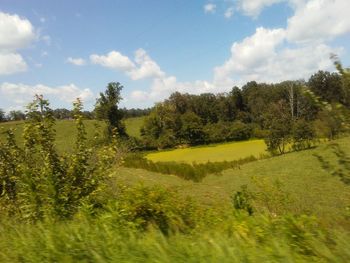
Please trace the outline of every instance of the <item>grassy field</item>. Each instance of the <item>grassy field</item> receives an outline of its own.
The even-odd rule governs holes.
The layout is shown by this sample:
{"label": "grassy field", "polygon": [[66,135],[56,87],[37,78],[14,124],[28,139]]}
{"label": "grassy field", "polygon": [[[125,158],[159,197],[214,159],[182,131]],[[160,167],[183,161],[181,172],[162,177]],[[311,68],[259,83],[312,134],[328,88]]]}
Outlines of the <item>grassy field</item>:
{"label": "grassy field", "polygon": [[266,149],[266,145],[263,140],[249,140],[251,141],[235,142],[206,146],[193,147],[189,148],[181,149],[177,149],[168,151],[164,151],[153,153],[146,155],[146,158],[152,161],[157,162],[164,162],[171,161],[191,163],[195,162],[198,163],[204,163],[209,161],[213,162],[228,161],[236,160],[247,157],[252,156],[259,157],[267,154]]}
{"label": "grassy field", "polygon": [[[60,152],[70,151],[75,142],[76,128],[73,120],[61,120],[56,122],[56,143],[57,147]],[[15,136],[19,143],[22,144],[22,134],[24,125],[24,121],[16,121],[14,122],[6,122],[0,124],[0,141],[4,140],[5,136],[2,131],[9,129],[14,129]],[[144,117],[138,117],[136,118],[130,118],[125,120],[126,129],[128,134],[135,137],[140,138],[140,129],[143,122]],[[88,139],[93,139],[96,132],[102,134],[106,126],[105,122],[94,120],[86,120],[84,121],[86,128]]]}
{"label": "grassy field", "polygon": [[139,138],[141,137],[140,130],[141,126],[142,127],[144,120],[145,117],[141,116],[143,117],[137,117],[125,119],[125,123],[127,134],[134,137]]}
{"label": "grassy field", "polygon": [[[56,122],[55,128],[56,130],[56,141],[57,149],[61,152],[66,152],[71,151],[73,145],[74,145],[76,133],[76,128],[74,120],[61,120]],[[102,121],[90,120],[85,120],[84,123],[86,127],[87,136],[89,140],[93,139],[96,132],[103,133],[104,128],[106,124]],[[21,120],[20,122],[8,122],[0,124],[0,130],[4,131],[8,129],[13,129],[17,140],[20,145],[22,142],[22,135],[24,124]],[[0,140],[3,141],[6,137],[1,131],[0,136]]]}
{"label": "grassy field", "polygon": [[[240,190],[240,187],[245,184],[254,191],[258,188],[251,178],[255,177],[258,182],[266,181],[268,185],[278,180],[283,184],[282,188],[290,197],[290,203],[288,206],[291,212],[301,212],[317,215],[329,222],[345,213],[350,203],[350,186],[342,182],[339,177],[332,176],[330,171],[324,169],[315,155],[323,156],[326,160],[337,166],[337,158],[332,152],[330,144],[323,144],[314,149],[290,153],[280,156],[261,160],[243,165],[238,169],[232,169],[224,171],[221,175],[210,175],[204,178],[202,182],[198,183],[183,180],[175,176],[159,174],[137,169],[119,168],[115,173],[115,179],[117,183],[134,184],[141,183],[147,185],[152,185],[159,184],[163,186],[176,189],[183,195],[187,195],[192,197],[200,203],[211,206],[221,207],[225,208],[231,206],[230,198],[234,192]],[[350,142],[349,138],[344,138],[336,141],[346,152],[350,152]]]}

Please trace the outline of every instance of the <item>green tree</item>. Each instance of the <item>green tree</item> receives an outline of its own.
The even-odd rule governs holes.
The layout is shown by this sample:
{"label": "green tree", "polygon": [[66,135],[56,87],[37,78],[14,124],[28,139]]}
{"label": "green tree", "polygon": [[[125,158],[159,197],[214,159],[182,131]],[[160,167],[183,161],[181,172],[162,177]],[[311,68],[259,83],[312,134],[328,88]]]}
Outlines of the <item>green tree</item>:
{"label": "green tree", "polygon": [[98,98],[95,107],[96,116],[98,119],[107,120],[108,124],[108,131],[110,138],[112,135],[115,128],[120,136],[126,136],[125,127],[121,120],[122,120],[123,116],[122,111],[117,107],[122,98],[120,93],[123,87],[119,82],[112,82],[108,84],[106,89],[104,93],[100,92],[100,98]]}
{"label": "green tree", "polygon": [[22,111],[18,110],[12,110],[14,111],[10,111],[9,114],[9,119],[14,121],[25,120],[26,116],[25,115]]}
{"label": "green tree", "polygon": [[204,141],[204,137],[203,124],[201,118],[193,112],[189,111],[190,112],[187,112],[181,116],[181,137],[184,141],[185,143],[194,144],[199,144],[203,142]]}
{"label": "green tree", "polygon": [[338,102],[343,103],[345,98],[344,95],[345,95],[343,90],[341,76],[336,73],[332,73],[325,71],[318,71],[317,73],[311,76],[307,84],[313,93],[318,96],[323,100],[330,102]]}
{"label": "green tree", "polygon": [[266,143],[270,152],[273,153],[279,152],[281,154],[284,154],[286,145],[290,142],[292,129],[292,121],[289,107],[285,101],[281,100],[281,101],[277,103],[271,104],[267,120],[269,131],[268,137],[265,140]]}
{"label": "green tree", "polygon": [[4,110],[0,109],[0,122],[2,122],[6,121],[6,116]]}
{"label": "green tree", "polygon": [[309,122],[308,122],[303,119],[299,119],[294,122],[293,129],[293,133],[292,137],[293,141],[293,145],[292,146],[294,150],[301,150],[306,149],[311,147],[313,142],[315,138],[315,131],[313,125]]}

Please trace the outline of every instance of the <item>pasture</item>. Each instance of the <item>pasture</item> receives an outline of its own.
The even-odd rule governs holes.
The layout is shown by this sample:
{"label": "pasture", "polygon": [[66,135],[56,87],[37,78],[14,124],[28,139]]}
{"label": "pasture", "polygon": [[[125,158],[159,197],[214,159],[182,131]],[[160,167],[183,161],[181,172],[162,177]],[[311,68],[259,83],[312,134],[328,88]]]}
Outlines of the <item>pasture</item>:
{"label": "pasture", "polygon": [[[55,126],[56,134],[56,147],[59,152],[70,152],[75,141],[76,137],[76,128],[74,120],[60,120],[56,122]],[[0,124],[0,141],[2,141],[7,137],[3,132],[9,129],[13,129],[16,139],[19,144],[23,143],[22,132],[23,134],[24,123],[22,120],[17,122],[8,122]],[[95,135],[102,136],[106,125],[104,122],[95,120],[85,120],[84,123],[86,128],[87,136],[88,140],[92,140],[95,136]]]}
{"label": "pasture", "polygon": [[[208,175],[200,182],[186,181],[176,176],[160,174],[138,169],[120,168],[114,173],[114,177],[117,182],[132,185],[138,184],[151,185],[160,185],[174,189],[183,195],[190,196],[202,204],[213,207],[226,209],[231,206],[231,197],[234,192],[239,191],[242,185],[246,185],[253,190],[263,187],[255,182],[267,183],[264,190],[269,195],[273,196],[279,193],[274,193],[273,185],[277,180],[281,185],[281,189],[287,193],[290,199],[287,206],[289,212],[317,215],[324,220],[328,222],[339,219],[345,213],[350,201],[350,185],[343,183],[339,177],[332,175],[332,168],[325,169],[323,164],[318,160],[317,156],[322,156],[332,166],[339,168],[338,159],[332,147],[334,142],[322,144],[313,149],[298,152],[294,152],[241,165],[239,169],[231,169],[223,171],[220,175]],[[349,138],[345,138],[334,141],[346,152],[350,152],[350,142]]]}
{"label": "pasture", "polygon": [[[73,120],[58,120],[55,125],[56,135],[56,144],[58,151],[63,152],[69,152],[74,144],[76,135],[76,127]],[[13,121],[9,122],[5,122],[0,124],[0,141],[2,141],[7,137],[3,132],[9,129],[13,129],[16,139],[20,145],[23,141],[22,135],[23,131],[24,123],[23,121]],[[102,136],[105,130],[106,124],[105,122],[96,120],[85,120],[84,123],[86,127],[87,136],[88,140],[92,140],[95,136],[95,135]],[[128,135],[138,138],[140,138],[140,129],[143,122],[144,117],[138,117],[134,118],[125,119],[124,121]]]}
{"label": "pasture", "polygon": [[154,162],[169,162],[173,161],[178,162],[192,163],[194,162],[198,163],[215,162],[229,161],[241,159],[251,156],[257,157],[258,158],[267,154],[266,147],[264,140],[248,140],[250,141],[233,142],[221,144],[202,146],[171,150],[167,151],[163,151],[147,154],[146,158]]}
{"label": "pasture", "polygon": [[128,135],[133,137],[140,138],[141,136],[140,132],[140,128],[142,127],[145,117],[143,115],[142,117],[138,117],[128,118],[124,120],[125,125],[126,127],[126,131]]}

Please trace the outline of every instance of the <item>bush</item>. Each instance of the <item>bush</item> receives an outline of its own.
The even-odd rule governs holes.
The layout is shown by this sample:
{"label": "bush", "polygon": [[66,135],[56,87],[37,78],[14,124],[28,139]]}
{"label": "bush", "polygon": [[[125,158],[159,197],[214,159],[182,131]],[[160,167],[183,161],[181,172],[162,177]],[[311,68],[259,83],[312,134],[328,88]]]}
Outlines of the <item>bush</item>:
{"label": "bush", "polygon": [[187,180],[191,180],[195,182],[200,182],[206,175],[211,174],[220,174],[223,170],[227,169],[231,169],[238,168],[240,165],[257,160],[257,158],[253,156],[233,161],[213,162],[209,162],[201,164],[193,163],[191,166],[191,164],[176,162],[153,162],[144,158],[141,154],[129,154],[124,160],[123,166],[133,168],[139,168],[155,172],[166,174],[171,174],[176,175],[183,179]]}
{"label": "bush", "polygon": [[164,234],[168,234],[171,232],[187,232],[196,227],[196,220],[200,219],[200,215],[198,214],[200,211],[198,206],[194,204],[192,200],[182,198],[170,189],[161,188],[160,186],[146,187],[142,185],[140,185],[130,188],[121,188],[121,192],[117,195],[117,199],[113,204],[109,206],[110,210],[108,211],[118,218],[113,219],[118,221],[118,224],[132,225],[138,229],[145,231],[149,229],[149,227],[156,227]]}
{"label": "bush", "polygon": [[81,205],[91,199],[101,187],[106,170],[116,159],[120,157],[117,153],[116,145],[106,146],[94,151],[87,147],[86,131],[82,119],[82,103],[78,100],[74,105],[74,114],[77,130],[77,137],[73,153],[68,155],[59,155],[55,148],[54,142],[55,138],[54,121],[52,111],[49,107],[49,103],[40,96],[37,96],[35,101],[28,107],[27,119],[23,134],[25,147],[21,148],[15,143],[13,132],[9,131],[7,143],[0,145],[0,207],[2,214],[15,215],[24,220],[35,221],[47,218],[70,218],[76,213]]}

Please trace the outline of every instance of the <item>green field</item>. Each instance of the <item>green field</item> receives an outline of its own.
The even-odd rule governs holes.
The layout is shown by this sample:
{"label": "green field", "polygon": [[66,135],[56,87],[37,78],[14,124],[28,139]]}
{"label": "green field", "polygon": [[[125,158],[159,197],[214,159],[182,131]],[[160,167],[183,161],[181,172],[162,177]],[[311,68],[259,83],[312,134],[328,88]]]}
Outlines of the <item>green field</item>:
{"label": "green field", "polygon": [[124,121],[126,128],[127,134],[134,137],[139,138],[141,137],[140,130],[141,126],[142,127],[145,117],[135,117],[133,118],[128,118],[124,120]]}
{"label": "green field", "polygon": [[[56,122],[55,126],[56,134],[56,144],[58,151],[63,152],[67,152],[71,151],[75,141],[76,132],[76,128],[74,120],[61,120]],[[92,140],[96,132],[102,134],[106,124],[102,121],[90,120],[85,120],[84,123],[86,127],[87,136],[88,140]],[[4,131],[8,129],[14,129],[15,136],[19,144],[23,143],[22,135],[24,124],[23,120],[19,122],[8,122],[0,124],[0,130]],[[6,137],[2,131],[0,134],[0,141],[3,141]]]}
{"label": "green field", "polygon": [[[271,183],[277,179],[281,181],[283,185],[283,189],[291,196],[291,202],[289,208],[291,212],[303,212],[307,214],[315,214],[329,222],[338,217],[346,212],[346,208],[350,203],[350,186],[345,184],[337,177],[331,175],[330,171],[323,169],[321,164],[315,155],[325,156],[326,160],[336,165],[337,157],[333,154],[329,144],[323,144],[314,149],[290,153],[281,156],[265,159],[242,165],[239,169],[232,169],[224,171],[221,175],[210,175],[204,178],[202,182],[198,183],[183,180],[175,176],[154,173],[139,169],[120,168],[115,173],[115,180],[128,184],[134,184],[141,183],[147,185],[160,185],[177,189],[182,195],[188,195],[203,204],[216,207],[220,206],[227,207],[231,206],[230,199],[232,194],[240,189],[240,186],[246,184],[253,189],[257,187],[252,182],[253,175],[259,180],[264,178]],[[346,152],[350,152],[350,142],[349,138],[344,138],[336,141]]]}
{"label": "green field", "polygon": [[[74,146],[76,132],[76,128],[74,120],[60,120],[55,123],[56,135],[56,141],[57,149],[61,152],[67,151],[71,151],[73,144]],[[22,141],[22,134],[24,125],[24,121],[16,121],[12,122],[6,122],[0,124],[0,141],[4,140],[6,136],[2,131],[9,129],[13,129],[15,134],[16,138],[21,145]],[[89,140],[93,139],[96,132],[101,135],[104,131],[106,125],[103,121],[91,120],[85,120],[84,123],[86,127],[87,135]],[[143,122],[144,117],[138,117],[134,118],[130,118],[125,120],[126,129],[128,134],[135,137],[140,138],[140,129]]]}
{"label": "green field", "polygon": [[264,140],[248,140],[250,141],[237,142],[233,142],[229,143],[206,146],[193,147],[189,148],[181,149],[177,149],[168,151],[164,151],[153,153],[146,155],[146,158],[154,162],[166,162],[170,161],[192,163],[194,162],[199,163],[205,163],[209,161],[213,162],[230,161],[245,158],[250,156],[254,156],[258,158],[262,156],[267,154],[266,149],[266,145]]}

